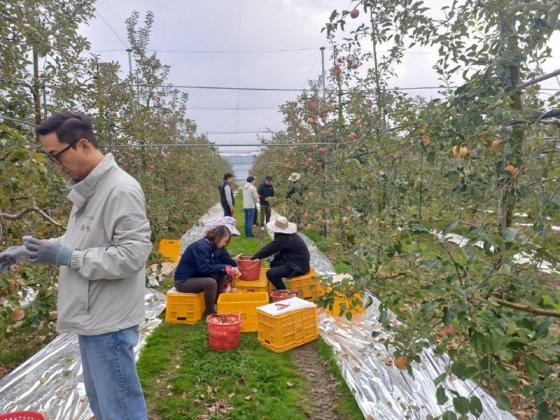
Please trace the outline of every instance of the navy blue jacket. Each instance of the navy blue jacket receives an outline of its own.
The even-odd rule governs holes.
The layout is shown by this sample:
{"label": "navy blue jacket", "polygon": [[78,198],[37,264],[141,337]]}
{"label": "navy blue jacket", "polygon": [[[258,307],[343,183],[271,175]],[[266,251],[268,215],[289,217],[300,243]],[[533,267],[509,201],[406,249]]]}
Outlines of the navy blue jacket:
{"label": "navy blue jacket", "polygon": [[211,277],[217,274],[225,273],[225,265],[236,266],[236,263],[225,249],[216,249],[207,239],[203,238],[189,245],[181,257],[178,265],[176,269],[174,278],[176,282],[181,282],[193,277]]}
{"label": "navy blue jacket", "polygon": [[258,187],[257,191],[259,195],[260,204],[263,205],[269,205],[269,203],[267,199],[274,196],[274,189],[272,185],[268,185],[264,183],[263,183]]}

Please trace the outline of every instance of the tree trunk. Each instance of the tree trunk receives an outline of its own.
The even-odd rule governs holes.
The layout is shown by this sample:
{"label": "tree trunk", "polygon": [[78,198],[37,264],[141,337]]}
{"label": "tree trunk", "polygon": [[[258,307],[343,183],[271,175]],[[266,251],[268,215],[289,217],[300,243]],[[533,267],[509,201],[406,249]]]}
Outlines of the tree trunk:
{"label": "tree trunk", "polygon": [[[518,88],[521,81],[521,65],[519,60],[520,54],[518,42],[519,42],[513,19],[502,12],[500,27],[500,35],[506,47],[501,58],[502,64],[501,74],[504,76],[504,83],[508,90],[512,109],[520,113],[522,112],[523,108],[521,92]],[[513,216],[516,205],[517,185],[517,173],[508,173],[501,185],[501,193],[499,213],[499,223],[502,228],[506,228],[511,226],[513,222]],[[522,151],[525,138],[525,128],[521,125],[517,125],[513,127],[509,143],[512,152],[510,161],[502,161],[502,172],[505,167],[510,164],[521,170],[522,164]]]}
{"label": "tree trunk", "polygon": [[40,89],[39,70],[38,55],[35,48],[33,48],[33,84],[32,91],[34,104],[34,108],[35,124],[38,125],[42,122],[41,108],[41,94]]}

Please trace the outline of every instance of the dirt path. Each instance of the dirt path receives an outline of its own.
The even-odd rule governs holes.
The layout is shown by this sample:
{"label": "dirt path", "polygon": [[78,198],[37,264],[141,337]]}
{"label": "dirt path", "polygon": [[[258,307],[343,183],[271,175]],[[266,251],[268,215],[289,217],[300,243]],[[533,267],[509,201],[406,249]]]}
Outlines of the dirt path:
{"label": "dirt path", "polygon": [[317,343],[316,341],[292,350],[292,356],[295,364],[299,370],[307,379],[311,386],[311,394],[309,398],[312,408],[310,419],[325,420],[337,420],[342,418],[337,413],[337,393],[336,388],[338,384],[337,380],[330,372],[324,361],[320,356]]}

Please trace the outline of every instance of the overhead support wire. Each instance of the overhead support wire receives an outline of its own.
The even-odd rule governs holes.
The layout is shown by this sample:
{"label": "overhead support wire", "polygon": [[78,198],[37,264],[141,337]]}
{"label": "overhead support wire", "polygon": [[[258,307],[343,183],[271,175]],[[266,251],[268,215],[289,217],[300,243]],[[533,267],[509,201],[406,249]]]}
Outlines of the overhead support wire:
{"label": "overhead support wire", "polygon": [[101,14],[98,9],[97,11],[96,9],[96,14],[100,17],[105,24],[115,36],[125,47],[125,48],[129,48],[129,46],[124,41],[112,27],[108,22]]}
{"label": "overhead support wire", "polygon": [[285,143],[265,144],[251,143],[235,144],[205,143],[172,143],[162,144],[158,143],[150,144],[106,144],[102,147],[118,147],[141,148],[175,147],[299,147],[316,146],[320,145],[325,146],[339,146],[346,145],[343,143],[321,142],[309,142],[307,143]]}

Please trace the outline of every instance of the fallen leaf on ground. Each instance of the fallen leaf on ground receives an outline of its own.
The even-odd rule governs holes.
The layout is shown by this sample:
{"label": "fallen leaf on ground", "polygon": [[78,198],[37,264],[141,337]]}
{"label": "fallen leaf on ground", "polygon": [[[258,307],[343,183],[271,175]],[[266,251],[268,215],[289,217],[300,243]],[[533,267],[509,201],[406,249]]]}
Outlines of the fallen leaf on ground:
{"label": "fallen leaf on ground", "polygon": [[250,401],[252,398],[252,396],[250,395],[248,395],[243,398],[247,401]]}
{"label": "fallen leaf on ground", "polygon": [[294,384],[292,382],[288,381],[287,383],[286,381],[286,385],[290,388],[294,387]]}

